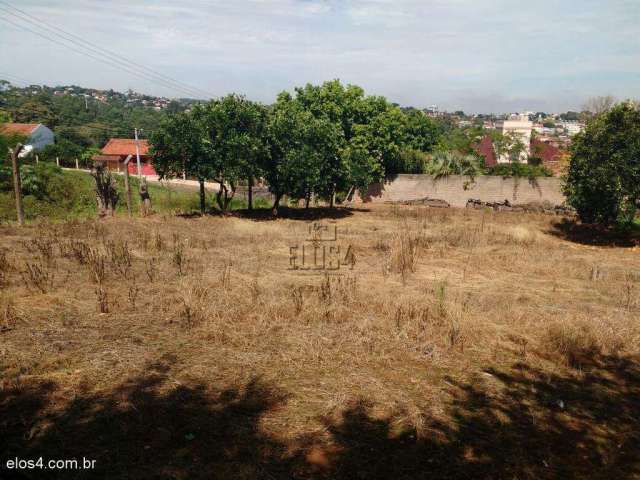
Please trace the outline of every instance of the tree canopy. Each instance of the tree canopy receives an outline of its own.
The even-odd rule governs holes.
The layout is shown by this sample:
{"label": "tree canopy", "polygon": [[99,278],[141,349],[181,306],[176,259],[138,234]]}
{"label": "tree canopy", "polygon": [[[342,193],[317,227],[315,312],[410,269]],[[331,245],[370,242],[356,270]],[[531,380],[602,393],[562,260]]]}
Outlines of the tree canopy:
{"label": "tree canopy", "polygon": [[318,85],[308,85],[298,88],[292,93],[282,92],[275,103],[269,108],[234,94],[197,105],[190,112],[170,115],[151,138],[152,152],[157,170],[163,177],[181,173],[218,182],[219,189],[216,199],[220,209],[226,210],[240,181],[251,186],[254,178],[263,177],[276,198],[275,209],[283,195],[305,200],[308,206],[312,197],[320,197],[332,204],[336,194],[358,187],[365,188],[385,175],[423,167],[423,162],[417,160],[436,145],[443,129],[420,111],[413,110],[403,111],[382,97],[366,95],[360,87],[342,84],[335,80]]}
{"label": "tree canopy", "polygon": [[575,207],[581,219],[586,222],[609,224],[616,222],[631,222],[640,203],[640,110],[637,104],[630,102],[623,102],[603,112],[588,123],[586,129],[575,137],[571,150],[571,156],[568,174],[566,180],[565,192],[571,205]]}

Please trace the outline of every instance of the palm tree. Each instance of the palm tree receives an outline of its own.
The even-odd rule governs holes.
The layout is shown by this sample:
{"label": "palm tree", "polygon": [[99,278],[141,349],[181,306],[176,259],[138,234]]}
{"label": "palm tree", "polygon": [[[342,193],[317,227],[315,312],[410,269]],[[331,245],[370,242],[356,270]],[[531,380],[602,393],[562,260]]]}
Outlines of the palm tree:
{"label": "palm tree", "polygon": [[483,169],[480,160],[475,156],[470,154],[464,155],[454,151],[444,151],[434,153],[431,158],[431,161],[426,164],[425,173],[432,175],[435,180],[446,177],[450,175],[458,175],[470,177],[470,182],[474,183],[475,177],[483,174]]}

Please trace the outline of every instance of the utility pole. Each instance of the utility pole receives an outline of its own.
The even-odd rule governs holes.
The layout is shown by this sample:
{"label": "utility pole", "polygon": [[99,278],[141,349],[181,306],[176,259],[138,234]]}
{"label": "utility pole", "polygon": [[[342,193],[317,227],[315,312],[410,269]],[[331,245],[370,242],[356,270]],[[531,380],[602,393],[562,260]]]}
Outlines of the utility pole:
{"label": "utility pole", "polygon": [[23,144],[17,144],[16,147],[10,150],[12,162],[13,179],[15,196],[17,217],[18,223],[20,226],[24,225],[24,211],[22,199],[21,181],[19,167],[19,161],[18,157],[23,148]]}
{"label": "utility pole", "polygon": [[141,179],[142,175],[141,174],[141,166],[139,150],[138,133],[138,129],[134,128],[135,143],[136,153],[137,171],[139,179]]}

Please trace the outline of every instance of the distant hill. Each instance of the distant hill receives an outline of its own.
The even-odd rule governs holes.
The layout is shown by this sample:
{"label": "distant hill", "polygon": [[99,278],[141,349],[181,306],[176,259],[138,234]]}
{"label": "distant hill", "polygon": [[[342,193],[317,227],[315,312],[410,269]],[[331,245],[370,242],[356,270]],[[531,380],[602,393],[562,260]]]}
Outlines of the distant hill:
{"label": "distant hill", "polygon": [[102,90],[72,85],[49,86],[45,85],[33,85],[25,87],[19,87],[0,79],[0,120],[27,123],[43,123],[53,130],[56,135],[56,142],[70,148],[75,145],[80,149],[102,146],[109,137],[133,137],[134,128],[141,129],[141,137],[145,138],[155,129],[166,114],[186,110],[199,100],[193,99],[172,99],[147,95],[132,91],[122,92],[111,90]]}

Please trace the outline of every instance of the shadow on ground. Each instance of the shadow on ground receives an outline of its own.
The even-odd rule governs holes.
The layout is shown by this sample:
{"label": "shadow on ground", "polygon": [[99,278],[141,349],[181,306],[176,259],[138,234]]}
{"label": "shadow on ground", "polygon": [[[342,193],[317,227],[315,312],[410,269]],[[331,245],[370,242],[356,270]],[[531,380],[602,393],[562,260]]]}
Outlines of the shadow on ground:
{"label": "shadow on ground", "polygon": [[[170,364],[159,362],[144,377],[133,379],[105,396],[81,394],[59,413],[43,414],[56,388],[55,384],[22,382],[0,393],[0,426],[3,432],[0,445],[4,457],[86,458],[97,459],[97,471],[47,472],[49,478],[338,478],[343,479],[374,478],[385,479],[482,478],[529,479],[550,478],[637,478],[640,473],[640,372],[636,361],[598,356],[582,371],[555,376],[520,363],[506,371],[486,371],[475,384],[461,384],[449,378],[451,404],[442,406],[448,419],[440,422],[425,415],[420,427],[402,427],[402,413],[392,418],[375,418],[367,399],[357,399],[336,417],[324,419],[327,435],[322,437],[309,436],[286,443],[266,433],[259,420],[266,414],[287,404],[288,394],[257,379],[239,387],[216,392],[202,385],[178,386],[169,380]],[[41,471],[22,471],[22,478],[44,478]]]}
{"label": "shadow on ground", "polygon": [[[341,207],[329,208],[317,207],[305,209],[299,208],[279,207],[277,216],[273,214],[271,209],[252,209],[254,210],[242,209],[234,210],[225,215],[236,217],[249,219],[259,221],[271,221],[281,219],[299,220],[306,221],[329,219],[339,219],[351,216],[356,212],[367,212],[370,210],[347,207]],[[183,218],[197,218],[201,216],[199,212],[191,212],[177,215]],[[207,213],[208,216],[226,216],[218,210],[212,210]]]}
{"label": "shadow on ground", "polygon": [[640,231],[636,228],[624,230],[580,223],[570,219],[565,218],[554,224],[549,233],[565,240],[585,245],[619,247],[632,247],[640,245]]}

